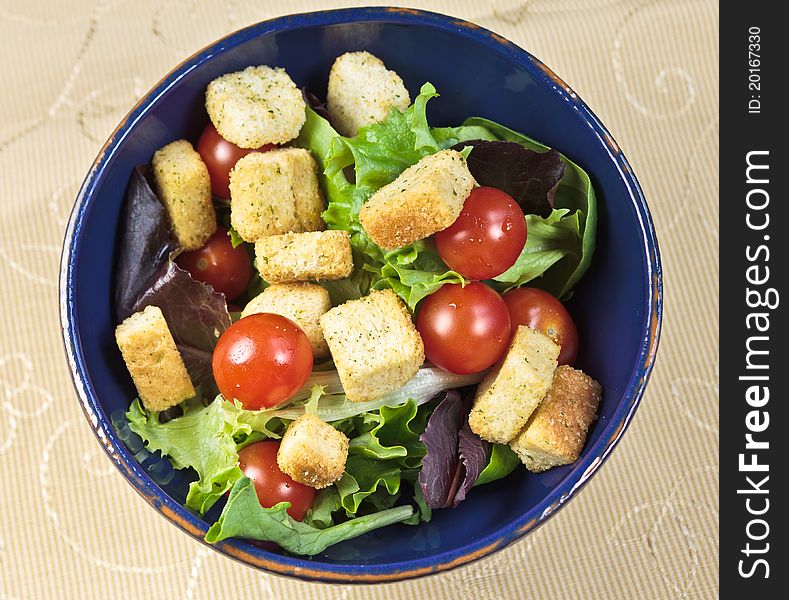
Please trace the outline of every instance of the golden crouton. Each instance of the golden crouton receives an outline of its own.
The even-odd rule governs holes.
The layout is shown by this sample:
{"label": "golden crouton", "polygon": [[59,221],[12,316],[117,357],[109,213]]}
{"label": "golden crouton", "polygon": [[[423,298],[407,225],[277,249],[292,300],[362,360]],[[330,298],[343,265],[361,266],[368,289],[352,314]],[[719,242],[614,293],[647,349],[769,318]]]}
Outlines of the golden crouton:
{"label": "golden crouton", "polygon": [[311,154],[306,149],[289,147],[258,153],[252,153],[240,159],[230,173],[231,221],[233,227],[246,242],[255,242],[267,236],[282,234],[290,231],[299,232],[319,230],[325,228],[321,216],[324,205],[317,178],[317,164]]}
{"label": "golden crouton", "polygon": [[277,462],[280,470],[299,483],[318,489],[327,487],[339,479],[343,474],[348,455],[349,441],[345,435],[313,414],[304,414],[292,422],[283,437],[277,455]]}
{"label": "golden crouton", "polygon": [[350,276],[353,269],[353,263],[349,232],[340,230],[329,230],[317,232],[290,233],[262,238],[255,246],[256,263],[262,278],[269,283],[283,283],[300,281],[341,279]]}
{"label": "golden crouton", "polygon": [[540,472],[554,467],[571,463],[577,460],[584,445],[588,428],[595,419],[597,410],[601,397],[601,388],[599,383],[581,371],[568,366],[560,366],[556,369],[551,388],[531,417],[523,431],[509,445],[516,452],[529,471]]}
{"label": "golden crouton", "polygon": [[283,144],[297,137],[306,119],[306,105],[300,91],[284,69],[262,65],[248,67],[241,71],[226,74],[210,82],[206,90],[206,108],[211,121],[223,138],[242,148],[255,149],[267,144]]}
{"label": "golden crouton", "polygon": [[471,174],[462,155],[454,150],[444,150],[425,157],[404,171],[394,181],[375,192],[360,210],[359,219],[366,232],[378,246],[388,249],[401,247],[449,227],[458,217],[465,201],[476,182]]}
{"label": "golden crouton", "polygon": [[144,310],[133,314],[116,327],[115,333],[116,341],[142,401],[146,409],[152,411],[161,411],[171,407],[186,399],[193,397],[196,393],[161,310],[155,306],[147,306]]}
{"label": "golden crouton", "polygon": [[284,316],[294,321],[304,331],[308,338],[313,351],[313,355],[317,358],[328,356],[329,352],[319,321],[320,317],[331,308],[330,298],[327,290],[320,286],[308,283],[272,284],[249,302],[242,311],[242,318],[254,313],[272,313]]}
{"label": "golden crouton", "polygon": [[320,322],[341,382],[349,400],[359,402],[374,400],[401,387],[415,375],[424,361],[424,348],[422,340],[413,323],[410,314],[404,304],[391,289],[379,291],[372,291],[369,296],[349,301],[330,310],[321,317]]}
{"label": "golden crouton", "polygon": [[327,99],[327,108],[333,118],[333,123],[339,133],[348,137],[355,136],[359,127],[372,123],[384,121],[393,106],[403,112],[410,104],[409,94],[402,80],[394,71],[388,70],[381,60],[368,52],[350,52],[339,56],[332,66],[329,77]]}
{"label": "golden crouton", "polygon": [[210,178],[207,168],[200,156],[187,140],[178,140],[167,145],[155,152],[152,161],[154,180],[157,193],[167,212],[177,241],[185,250],[193,250],[201,247],[216,230],[216,215],[213,207]]}
{"label": "golden crouton", "polygon": [[560,349],[550,338],[540,332],[525,326],[519,326],[508,351],[500,365],[483,379],[478,388],[469,417],[470,428],[482,438],[495,443],[507,443],[519,433],[550,387]]}

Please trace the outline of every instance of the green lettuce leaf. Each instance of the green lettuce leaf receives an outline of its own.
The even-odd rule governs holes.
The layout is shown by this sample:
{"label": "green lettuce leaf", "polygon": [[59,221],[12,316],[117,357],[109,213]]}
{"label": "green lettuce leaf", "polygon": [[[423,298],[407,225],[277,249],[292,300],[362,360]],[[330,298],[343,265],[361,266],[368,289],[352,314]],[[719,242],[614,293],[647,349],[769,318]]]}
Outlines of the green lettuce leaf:
{"label": "green lettuce leaf", "polygon": [[432,510],[426,503],[421,487],[415,479],[411,482],[414,493],[413,498],[417,509],[412,517],[403,522],[406,524],[413,525],[417,525],[422,522],[429,522],[432,517]]}
{"label": "green lettuce leaf", "polygon": [[[361,207],[375,191],[394,180],[401,172],[424,157],[441,149],[450,134],[444,132],[441,146],[427,124],[426,109],[428,101],[438,95],[434,87],[427,82],[412,105],[402,113],[394,107],[384,122],[365,126],[352,138],[341,137],[327,121],[308,108],[306,122],[294,144],[307,149],[315,156],[321,168],[320,180],[327,198],[327,207],[322,216],[329,228],[349,230],[354,258],[354,274],[348,279],[324,283],[335,305],[367,294],[370,289],[393,289],[413,311],[419,301],[446,283],[463,283],[462,277],[446,267],[430,241],[423,240],[387,253],[370,240],[357,218]],[[352,184],[346,174],[352,166],[354,176]]]}
{"label": "green lettuce leaf", "polygon": [[133,401],[126,415],[131,430],[145,440],[147,449],[152,452],[159,451],[168,458],[176,469],[192,468],[198,473],[198,480],[190,483],[185,505],[189,508],[203,514],[237,482],[243,475],[238,465],[238,450],[251,443],[265,439],[281,437],[285,427],[281,419],[260,412],[246,411],[219,396],[207,406],[191,406],[187,404],[184,415],[160,424],[158,413],[145,411],[137,398]]}
{"label": "green lettuce leaf", "polygon": [[243,476],[234,485],[227,503],[218,521],[209,528],[205,538],[207,542],[213,544],[228,538],[237,537],[274,542],[287,551],[294,554],[313,556],[322,552],[328,547],[339,542],[353,538],[382,527],[409,519],[415,511],[411,506],[402,506],[351,519],[342,523],[321,528],[307,523],[295,521],[286,512],[290,504],[286,502],[280,503],[270,508],[262,508],[251,480]]}
{"label": "green lettuce leaf", "polygon": [[347,278],[336,280],[325,280],[318,283],[329,292],[330,299],[332,306],[337,306],[351,300],[360,298],[368,293],[370,289],[370,284],[373,274],[369,271],[363,269],[364,258],[357,258],[358,252],[354,250],[354,263],[360,265],[355,267],[351,276]]}
{"label": "green lettuce leaf", "polygon": [[235,248],[245,243],[244,239],[240,235],[235,228],[234,229],[231,224],[227,229],[228,236],[230,237],[232,247]]}
{"label": "green lettuce leaf", "polygon": [[392,496],[394,501],[399,497],[402,467],[394,461],[377,460],[358,455],[349,455],[346,465],[346,470],[342,477],[335,484],[340,496],[341,504],[348,516],[354,516],[359,511],[363,501],[377,492],[380,486],[388,496]]}
{"label": "green lettuce leaf", "polygon": [[175,468],[180,469],[191,467],[197,472],[199,479],[190,484],[186,501],[186,507],[203,514],[221,497],[230,490],[235,482],[243,476],[238,464],[238,457],[235,436],[252,434],[252,428],[249,424],[240,422],[234,406],[218,397],[210,405],[187,409],[184,415],[164,423],[159,422],[158,413],[146,412],[137,398],[133,401],[127,413],[130,429],[145,440],[148,451],[159,451],[168,457]]}
{"label": "green lettuce leaf", "polygon": [[336,486],[332,485],[317,492],[312,507],[308,510],[303,522],[323,530],[335,524],[333,518],[333,513],[341,509],[340,496]]}
{"label": "green lettuce leaf", "polygon": [[[543,219],[537,215],[526,215],[527,229],[527,241],[515,264],[493,280],[499,283],[496,287],[503,291],[520,286],[546,274],[550,269],[565,257],[578,258],[581,252],[580,211],[570,213],[568,209],[554,209],[548,218]],[[550,287],[546,288],[555,295],[560,296],[560,290]],[[546,282],[540,281],[540,287],[544,286]]]}
{"label": "green lettuce leaf", "polygon": [[508,445],[500,444],[491,444],[491,452],[487,464],[482,471],[474,484],[476,486],[485,484],[502,478],[508,475],[516,469],[521,463],[517,455]]}
{"label": "green lettuce leaf", "polygon": [[351,436],[345,472],[336,485],[340,495],[340,502],[348,516],[391,507],[400,497],[402,479],[414,481],[426,452],[426,448],[419,438],[434,407],[432,402],[418,407],[412,399],[400,406],[392,407],[382,407],[379,412],[365,414],[335,425]]}
{"label": "green lettuce leaf", "polygon": [[[553,200],[555,209],[567,208],[571,211],[578,211],[579,229],[581,244],[579,256],[570,256],[559,262],[544,275],[540,282],[540,286],[562,299],[566,297],[588,268],[594,251],[597,226],[597,200],[589,175],[577,164],[562,155],[566,168],[565,173],[558,185]],[[472,117],[464,120],[463,127],[481,127],[486,129],[497,138],[501,140],[517,142],[530,149],[539,152],[545,152],[550,148],[525,135],[482,117]]]}
{"label": "green lettuce leaf", "polygon": [[[419,466],[427,448],[418,440],[425,427],[429,410],[420,410],[412,399],[397,407],[383,406],[378,414],[370,414],[362,425],[363,431],[349,442],[349,455],[358,454],[369,458],[381,460],[393,459],[403,467],[411,468]],[[367,430],[374,420],[379,421],[372,428]],[[353,472],[350,468],[345,470]]]}
{"label": "green lettuce leaf", "polygon": [[498,139],[487,127],[476,125],[463,125],[456,127],[439,127],[431,129],[431,133],[441,149],[447,149],[461,142],[476,140],[498,141]]}
{"label": "green lettuce leaf", "polygon": [[423,298],[433,293],[446,283],[465,283],[464,278],[456,272],[448,269],[439,256],[432,239],[428,238],[413,243],[405,247],[393,250],[384,255],[385,263],[376,271],[376,277],[372,285],[373,290],[391,288],[403,299],[412,311]]}
{"label": "green lettuce leaf", "polygon": [[385,121],[361,127],[355,137],[351,138],[338,137],[332,142],[326,172],[329,177],[354,164],[356,186],[375,190],[393,181],[402,171],[419,161],[422,157],[436,152],[440,149],[427,124],[426,111],[427,102],[438,95],[434,87],[427,82],[422,87],[414,103],[403,112],[393,107]]}

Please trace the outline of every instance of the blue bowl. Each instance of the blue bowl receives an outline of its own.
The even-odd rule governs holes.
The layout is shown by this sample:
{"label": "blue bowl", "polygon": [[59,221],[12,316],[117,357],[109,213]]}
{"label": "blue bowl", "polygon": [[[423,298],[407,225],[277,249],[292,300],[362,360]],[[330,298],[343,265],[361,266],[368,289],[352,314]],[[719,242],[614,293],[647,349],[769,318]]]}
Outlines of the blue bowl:
{"label": "blue bowl", "polygon": [[579,461],[535,476],[521,469],[500,482],[475,488],[458,508],[435,511],[432,522],[414,527],[397,525],[342,543],[311,559],[279,555],[242,541],[230,540],[213,547],[220,552],[245,563],[277,574],[330,582],[381,582],[410,578],[451,569],[495,552],[537,528],[576,494],[602,464],[624,432],[643,394],[655,358],[661,321],[662,280],[658,247],[650,214],[635,175],[608,131],[570,88],[543,63],[501,36],[469,23],[438,14],[407,9],[363,8],[294,15],[263,22],[227,36],[192,56],[161,80],[125,117],[99,153],[78,195],[65,237],[60,282],[60,306],[64,342],[79,400],[101,445],[132,486],[163,516],[200,541],[209,524],[182,507],[185,490],[182,476],[160,488],[119,439],[107,416],[126,407],[135,393],[114,341],[112,286],[121,209],[133,166],[150,161],[153,151],[176,138],[196,139],[207,120],[203,105],[205,87],[214,77],[253,64],[283,65],[295,81],[320,95],[325,92],[328,73],[335,56],[350,50],[369,50],[401,75],[413,95],[426,80],[432,82],[443,96],[430,104],[431,124],[458,124],[470,116],[484,116],[527,134],[561,151],[589,172],[600,201],[598,245],[592,266],[578,287],[570,307],[581,332],[580,366],[600,381],[605,391],[600,413]]}

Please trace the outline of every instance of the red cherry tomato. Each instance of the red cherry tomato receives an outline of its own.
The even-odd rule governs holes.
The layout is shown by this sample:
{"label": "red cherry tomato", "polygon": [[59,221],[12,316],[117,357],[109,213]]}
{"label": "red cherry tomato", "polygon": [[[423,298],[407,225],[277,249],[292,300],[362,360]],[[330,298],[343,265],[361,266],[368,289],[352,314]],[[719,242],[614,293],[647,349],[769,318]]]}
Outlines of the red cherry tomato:
{"label": "red cherry tomato", "polygon": [[422,301],[416,325],[424,343],[426,357],[434,364],[450,372],[464,374],[479,372],[494,364],[504,353],[510,340],[511,332],[509,315],[501,296],[488,286],[478,282],[471,282],[464,287],[459,284],[446,284]]}
{"label": "red cherry tomato", "polygon": [[524,214],[516,202],[505,192],[489,187],[479,187],[474,189],[466,200],[459,216],[455,222],[446,229],[435,234],[435,242],[438,253],[448,266],[468,279],[479,280],[490,279],[506,271],[515,263],[525,244],[527,236],[527,229]]}
{"label": "red cherry tomato", "polygon": [[536,288],[522,287],[510,291],[504,294],[503,298],[509,312],[514,332],[518,325],[526,325],[540,331],[555,341],[561,348],[558,360],[559,365],[573,365],[577,357],[579,348],[579,338],[577,328],[568,311],[560,301],[548,292]]}
{"label": "red cherry tomato", "polygon": [[229,182],[229,173],[239,159],[252,152],[269,150],[276,147],[272,144],[267,144],[258,149],[243,149],[222,138],[212,123],[208,123],[200,137],[197,146],[197,151],[208,168],[213,195],[223,199],[230,199]]}
{"label": "red cherry tomato", "polygon": [[280,502],[290,502],[291,506],[287,510],[288,514],[295,520],[300,521],[305,517],[308,509],[312,506],[316,491],[315,489],[297,482],[279,469],[277,462],[277,453],[280,445],[279,441],[261,441],[249,445],[239,452],[240,468],[246,477],[253,481],[260,504],[265,508],[269,508]]}
{"label": "red cherry tomato", "polygon": [[242,245],[234,249],[226,229],[218,227],[216,231],[209,239],[203,247],[193,251],[185,252],[178,256],[176,261],[179,266],[189,271],[194,279],[210,284],[215,291],[223,293],[228,300],[233,300],[246,290],[252,275],[251,260],[246,250]]}
{"label": "red cherry tomato", "polygon": [[246,410],[255,410],[275,406],[294,395],[305,383],[312,370],[313,362],[313,353],[307,336],[297,324],[283,316],[269,313],[250,315],[235,322],[222,334],[214,350],[212,360],[213,374],[220,392],[227,400],[238,399]]}

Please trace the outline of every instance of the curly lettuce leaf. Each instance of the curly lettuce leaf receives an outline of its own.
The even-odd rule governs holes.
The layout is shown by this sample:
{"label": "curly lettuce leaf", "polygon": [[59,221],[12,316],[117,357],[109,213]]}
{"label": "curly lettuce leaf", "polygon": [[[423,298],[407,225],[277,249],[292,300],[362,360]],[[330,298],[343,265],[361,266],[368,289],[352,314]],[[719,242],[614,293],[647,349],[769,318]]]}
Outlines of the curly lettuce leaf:
{"label": "curly lettuce leaf", "polygon": [[[424,444],[418,440],[426,425],[428,410],[421,410],[413,399],[397,407],[383,406],[377,414],[369,412],[362,426],[363,432],[350,440],[349,447],[349,455],[358,454],[372,459],[385,460],[393,459],[397,464],[407,468],[418,467],[426,451]],[[370,430],[369,426],[374,421],[378,421]],[[345,470],[352,472],[351,468]]]}
{"label": "curly lettuce leaf", "polygon": [[245,243],[245,241],[238,232],[231,224],[227,229],[228,236],[230,237],[232,247],[236,248],[240,246]]}
{"label": "curly lettuce leaf", "polygon": [[[499,289],[503,291],[526,284],[548,273],[553,266],[566,257],[577,260],[581,252],[581,214],[577,211],[570,214],[568,209],[554,209],[549,217],[544,219],[536,215],[526,215],[528,235],[526,243],[515,264],[506,271],[493,279]],[[557,296],[561,296],[561,289],[550,285],[550,281],[542,280],[539,285]]]}
{"label": "curly lettuce leaf", "polygon": [[[522,134],[485,119],[473,117],[457,127],[429,128],[426,116],[427,102],[438,95],[432,85],[426,83],[412,105],[404,113],[393,108],[385,122],[362,127],[354,138],[341,137],[327,121],[308,108],[306,123],[294,144],[311,150],[321,166],[321,182],[327,198],[327,207],[323,217],[329,227],[350,231],[355,269],[352,278],[325,284],[335,305],[365,295],[372,289],[392,288],[413,311],[421,300],[447,283],[463,283],[463,278],[446,267],[428,239],[386,253],[369,239],[358,220],[359,209],[375,191],[393,180],[406,168],[428,154],[475,140],[516,142],[528,150],[528,161],[505,158],[507,179],[519,183],[519,194],[553,226],[554,213],[548,214],[551,200],[555,208],[577,213],[552,232],[544,231],[540,221],[534,220],[535,237],[516,266],[501,280],[505,289],[539,278],[536,284],[562,298],[566,297],[588,267],[593,252],[597,218],[596,199],[589,177],[578,165],[547,147]],[[577,221],[577,244],[573,245],[561,233],[571,231],[572,219]],[[524,165],[528,165],[528,177],[522,178]],[[495,166],[498,159],[485,161]]]}
{"label": "curly lettuce leaf", "polygon": [[431,294],[447,283],[465,283],[464,278],[458,273],[448,269],[440,257],[432,240],[427,238],[415,242],[405,247],[388,252],[384,256],[385,262],[378,270],[371,288],[376,289],[391,288],[403,299],[412,311],[423,298]]}
{"label": "curly lettuce leaf", "polygon": [[404,522],[406,524],[413,525],[417,525],[422,522],[429,522],[432,518],[432,508],[427,503],[423,495],[421,487],[416,479],[411,482],[413,489],[413,499],[416,506],[416,511],[412,517]]}
{"label": "curly lettuce leaf", "polygon": [[330,176],[352,165],[354,168],[356,185],[375,190],[393,181],[402,171],[419,161],[422,157],[436,152],[440,149],[438,143],[433,137],[427,122],[426,109],[428,101],[438,95],[433,85],[427,82],[422,87],[414,103],[403,112],[393,107],[385,121],[361,127],[355,137],[347,138],[339,136],[333,141],[328,158],[327,173]]}
{"label": "curly lettuce leaf", "polygon": [[399,499],[402,479],[414,479],[416,470],[420,468],[422,459],[426,452],[426,448],[419,438],[425,428],[433,405],[418,406],[412,399],[396,407],[383,406],[377,413],[367,413],[354,418],[350,427],[345,423],[340,424],[340,428],[350,433],[349,454],[344,475],[336,484],[340,497],[340,502],[348,516],[390,507]]}
{"label": "curly lettuce leaf", "polygon": [[308,149],[318,163],[319,179],[327,199],[327,207],[322,216],[324,220],[330,228],[352,231],[362,231],[361,226],[358,222],[358,212],[364,202],[374,190],[361,189],[349,182],[342,169],[328,172],[327,168],[332,152],[333,143],[341,137],[326,119],[307,106],[306,119],[298,137],[292,142],[294,146]]}
{"label": "curly lettuce leaf", "polygon": [[[308,108],[306,122],[294,144],[310,150],[321,167],[320,180],[327,198],[327,207],[322,216],[330,229],[342,229],[350,232],[355,268],[351,278],[322,284],[329,290],[333,305],[363,296],[371,289],[392,288],[413,310],[421,299],[448,282],[464,282],[461,276],[447,268],[429,241],[423,240],[391,252],[384,252],[365,233],[358,219],[360,209],[373,193],[396,178],[403,170],[442,148],[427,124],[426,109],[428,101],[438,95],[430,83],[423,85],[421,92],[412,105],[402,113],[394,107],[384,122],[364,126],[353,139],[340,136],[327,121]],[[349,181],[347,173],[353,168],[353,182]]]}
{"label": "curly lettuce leaf", "polygon": [[145,411],[137,398],[133,401],[126,415],[130,429],[144,440],[149,451],[160,451],[163,456],[167,456],[175,469],[194,468],[199,478],[190,484],[186,501],[186,507],[203,514],[220,498],[225,494],[242,475],[238,465],[238,450],[251,443],[265,439],[280,438],[285,428],[282,420],[262,411],[247,411],[219,396],[207,406],[186,403],[183,415],[162,423],[158,413]]}
{"label": "curly lettuce leaf", "polygon": [[205,537],[207,542],[213,544],[229,538],[236,537],[273,542],[292,554],[313,556],[321,553],[328,547],[339,542],[357,537],[370,531],[409,519],[415,511],[411,506],[402,506],[351,519],[339,524],[322,527],[294,520],[286,512],[290,505],[286,501],[269,508],[263,508],[260,504],[252,480],[242,476],[234,485],[227,503],[218,521],[210,527]]}
{"label": "curly lettuce leaf", "polygon": [[[392,497],[392,504],[399,498],[402,468],[396,461],[386,460],[376,460],[359,454],[349,455],[346,465],[346,470],[342,477],[335,484],[340,496],[341,505],[348,516],[354,516],[359,512],[363,502],[368,499],[372,500],[374,494],[383,493],[387,496]],[[376,503],[380,505],[380,497]]]}
{"label": "curly lettuce leaf", "polygon": [[198,473],[198,480],[190,484],[186,501],[186,507],[203,514],[243,476],[238,464],[238,455],[235,437],[253,433],[250,424],[239,422],[238,411],[233,405],[219,397],[207,406],[188,408],[184,415],[164,423],[159,422],[158,413],[144,411],[137,398],[133,401],[127,413],[130,429],[144,440],[149,451],[158,451],[167,456],[176,469],[192,468]]}

